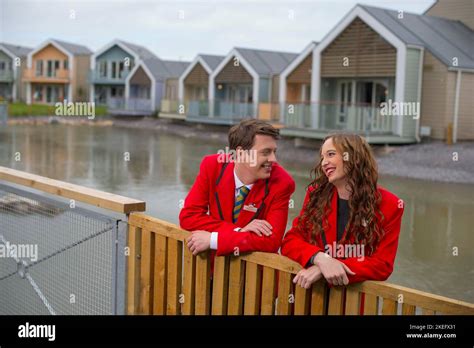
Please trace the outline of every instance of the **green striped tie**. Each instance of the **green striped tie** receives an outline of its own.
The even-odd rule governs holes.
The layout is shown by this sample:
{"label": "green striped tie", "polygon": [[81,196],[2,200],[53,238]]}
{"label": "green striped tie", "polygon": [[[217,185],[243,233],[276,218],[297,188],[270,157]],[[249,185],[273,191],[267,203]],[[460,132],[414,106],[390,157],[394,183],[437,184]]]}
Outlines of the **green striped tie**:
{"label": "green striped tie", "polygon": [[240,213],[242,207],[244,203],[245,199],[249,192],[249,190],[246,186],[242,186],[239,191],[239,193],[236,198],[233,213],[233,222],[235,223],[237,220]]}

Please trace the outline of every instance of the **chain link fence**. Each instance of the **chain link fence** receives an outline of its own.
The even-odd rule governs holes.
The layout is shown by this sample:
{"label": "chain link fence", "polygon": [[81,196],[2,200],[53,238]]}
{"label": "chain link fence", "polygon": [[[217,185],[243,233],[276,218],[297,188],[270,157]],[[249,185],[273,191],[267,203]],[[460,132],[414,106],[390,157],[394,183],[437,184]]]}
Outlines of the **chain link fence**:
{"label": "chain link fence", "polygon": [[46,314],[71,315],[93,315],[124,314],[125,260],[124,250],[126,237],[126,224],[118,219],[104,215],[94,211],[74,206],[45,194],[41,195],[12,186],[0,183],[0,315],[42,315]]}

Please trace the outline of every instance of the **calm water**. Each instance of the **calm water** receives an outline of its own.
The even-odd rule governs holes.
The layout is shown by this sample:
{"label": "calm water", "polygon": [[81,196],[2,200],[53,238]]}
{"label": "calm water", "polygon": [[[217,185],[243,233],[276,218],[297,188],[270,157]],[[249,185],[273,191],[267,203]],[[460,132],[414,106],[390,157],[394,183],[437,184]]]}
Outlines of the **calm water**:
{"label": "calm water", "polygon": [[[174,223],[178,222],[180,200],[184,199],[196,176],[202,156],[215,152],[226,145],[210,141],[206,142],[193,139],[188,139],[142,130],[102,127],[50,125],[46,126],[16,126],[0,128],[0,165],[147,201],[147,213]],[[474,303],[474,228],[474,185],[446,184],[388,177],[382,177],[379,183],[405,200],[406,205],[395,269],[389,281],[398,284]],[[297,187],[294,197],[295,208],[290,210],[290,222],[299,212],[304,195],[304,188],[309,182],[308,175],[310,168],[282,162],[295,179]],[[130,152],[130,161],[124,161],[124,152]],[[15,152],[21,153],[21,161],[15,161]],[[458,256],[453,256],[453,247],[458,247]]]}

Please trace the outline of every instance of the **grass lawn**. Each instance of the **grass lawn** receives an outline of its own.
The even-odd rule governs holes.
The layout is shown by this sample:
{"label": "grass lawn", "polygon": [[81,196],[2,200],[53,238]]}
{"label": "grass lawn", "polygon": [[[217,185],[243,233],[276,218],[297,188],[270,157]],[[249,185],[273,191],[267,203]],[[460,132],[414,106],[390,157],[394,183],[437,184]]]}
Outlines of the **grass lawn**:
{"label": "grass lawn", "polygon": [[[29,105],[22,103],[10,103],[8,106],[8,115],[12,117],[19,116],[55,116],[55,105],[33,104]],[[107,108],[104,106],[95,106],[95,116],[102,116],[107,115]]]}

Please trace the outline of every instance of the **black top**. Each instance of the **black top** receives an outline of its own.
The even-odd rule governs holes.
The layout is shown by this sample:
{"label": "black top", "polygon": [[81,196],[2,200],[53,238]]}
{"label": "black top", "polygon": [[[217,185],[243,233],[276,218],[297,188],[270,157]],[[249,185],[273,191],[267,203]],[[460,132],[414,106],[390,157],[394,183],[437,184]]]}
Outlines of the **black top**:
{"label": "black top", "polygon": [[338,196],[337,207],[337,241],[340,241],[343,235],[344,231],[349,219],[349,209],[348,200],[342,199]]}

